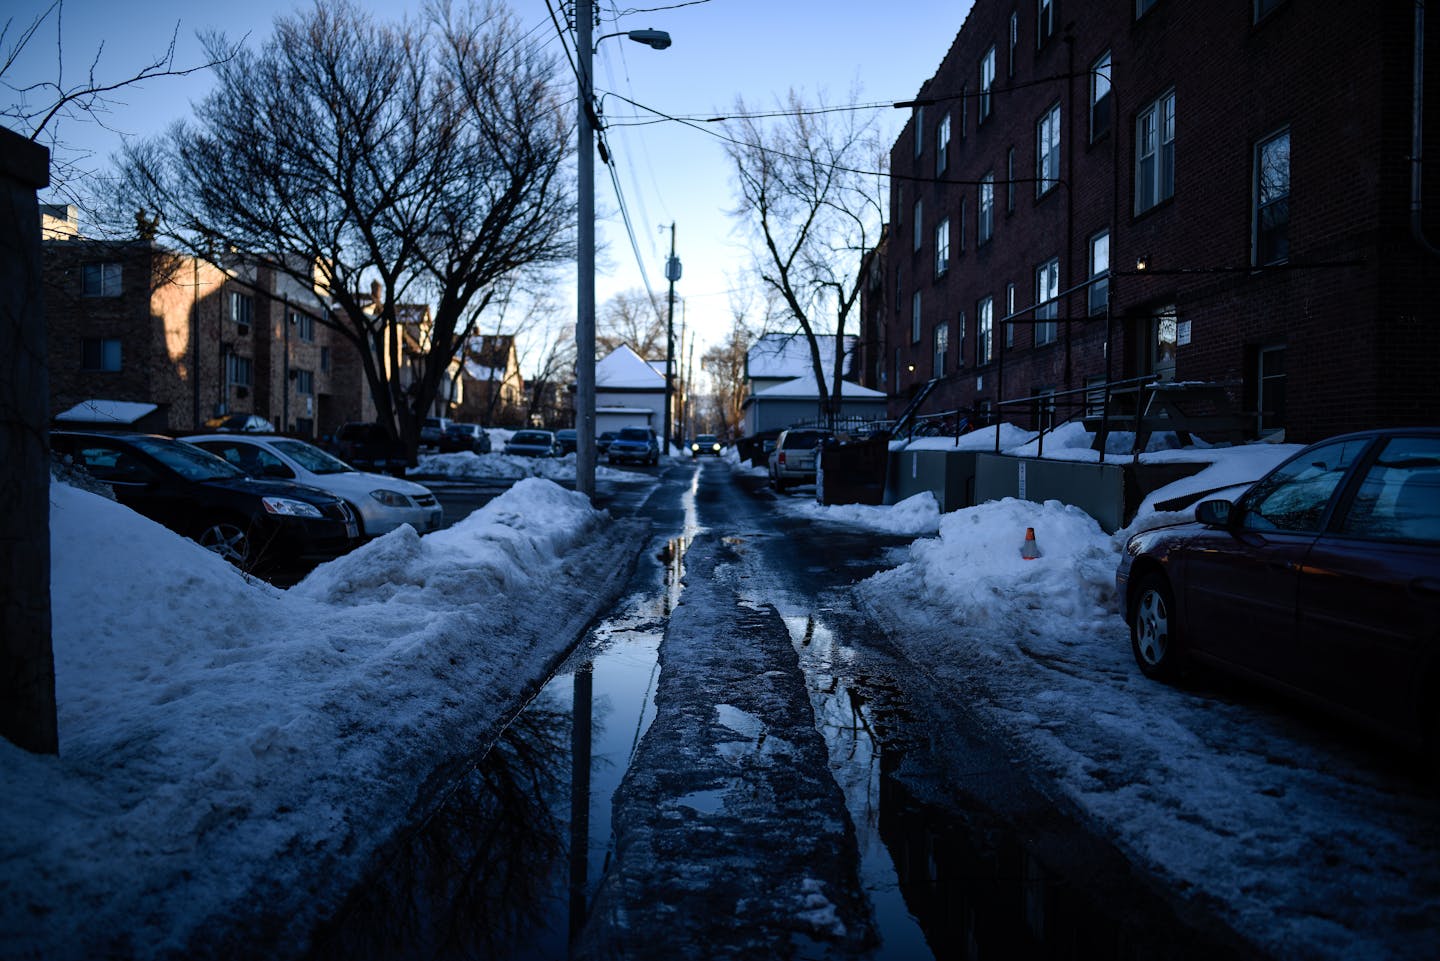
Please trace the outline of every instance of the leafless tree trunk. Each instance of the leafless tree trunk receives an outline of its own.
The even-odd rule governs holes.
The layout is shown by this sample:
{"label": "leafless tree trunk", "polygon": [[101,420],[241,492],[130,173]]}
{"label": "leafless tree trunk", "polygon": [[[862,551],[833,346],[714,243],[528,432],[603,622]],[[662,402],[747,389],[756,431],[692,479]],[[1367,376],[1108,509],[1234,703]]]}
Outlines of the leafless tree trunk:
{"label": "leafless tree trunk", "polygon": [[[749,115],[743,102],[738,102],[727,125],[732,140],[726,148],[736,171],[739,196],[734,215],[752,231],[757,269],[763,283],[781,298],[808,341],[820,400],[820,415],[832,421],[840,409],[846,321],[858,303],[863,279],[862,256],[878,239],[883,222],[882,153],[869,113],[829,110],[823,100],[811,107],[792,90],[779,119],[759,119]],[[831,375],[827,377],[817,334],[833,332],[837,340]]]}
{"label": "leafless tree trunk", "polygon": [[[197,253],[221,259],[229,250],[314,286],[336,329],[357,348],[382,423],[414,452],[421,424],[481,314],[507,278],[552,266],[570,257],[575,200],[566,172],[569,125],[554,60],[525,38],[502,7],[434,7],[423,24],[377,24],[352,0],[338,0],[277,21],[275,35],[259,53],[244,52],[220,65],[217,89],[199,106],[195,122],[177,124],[164,138],[127,150],[122,174],[129,204],[160,212],[160,236]],[[433,325],[421,335],[409,385],[401,383],[406,352],[398,308],[407,303],[431,305]],[[210,38],[212,49],[225,49],[223,38]]]}

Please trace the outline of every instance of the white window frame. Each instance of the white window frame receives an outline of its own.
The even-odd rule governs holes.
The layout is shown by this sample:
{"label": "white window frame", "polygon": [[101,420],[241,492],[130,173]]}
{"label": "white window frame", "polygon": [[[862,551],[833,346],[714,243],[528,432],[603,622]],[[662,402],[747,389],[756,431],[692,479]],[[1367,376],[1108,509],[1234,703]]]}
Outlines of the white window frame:
{"label": "white window frame", "polygon": [[947,111],[937,126],[936,143],[936,171],[937,175],[944,173],[948,166],[948,155],[951,138],[951,116]]}
{"label": "white window frame", "polygon": [[[1287,126],[1256,143],[1253,154],[1252,210],[1252,265],[1263,266],[1286,263],[1289,259],[1289,204],[1291,195],[1290,150],[1291,129]],[[1283,256],[1261,259],[1261,220],[1267,210],[1280,204],[1285,205],[1285,252]],[[1284,161],[1284,193],[1266,198],[1265,157],[1265,148],[1282,140],[1285,140]]]}
{"label": "white window frame", "polygon": [[1036,267],[1035,275],[1034,345],[1038,347],[1054,343],[1058,338],[1058,315],[1059,273],[1060,261],[1058,255]]}
{"label": "white window frame", "polygon": [[1036,26],[1036,49],[1042,48],[1054,32],[1054,0],[1036,0],[1037,21]]}
{"label": "white window frame", "polygon": [[1135,141],[1135,211],[1137,215],[1153,208],[1173,196],[1175,180],[1175,135],[1176,117],[1175,92],[1173,88],[1145,106],[1137,115]]}
{"label": "white window frame", "polygon": [[315,393],[314,386],[314,372],[308,369],[296,369],[296,393],[302,396],[310,396]]}
{"label": "white window frame", "polygon": [[946,364],[948,349],[948,337],[949,327],[948,323],[943,322],[935,326],[932,336],[932,376],[936,378],[944,377],[947,373]]}
{"label": "white window frame", "polygon": [[1109,250],[1110,234],[1107,228],[1093,235],[1088,242],[1088,254],[1089,278],[1093,281],[1088,288],[1087,293],[1088,314],[1092,316],[1106,313],[1108,306]]}
{"label": "white window frame", "polygon": [[936,249],[935,272],[937,277],[943,276],[948,272],[950,264],[950,221],[948,217],[941,220],[936,229]]}
{"label": "white window frame", "polygon": [[82,296],[88,298],[107,298],[118,297],[123,294],[123,270],[120,262],[97,262],[84,264],[82,268]]}
{"label": "white window frame", "polygon": [[977,212],[977,246],[985,244],[993,238],[994,232],[994,171],[985,173],[978,187]]}
{"label": "white window frame", "polygon": [[303,311],[291,311],[291,318],[296,328],[296,337],[302,342],[313,342],[315,338],[315,326],[314,317]]}
{"label": "white window frame", "polygon": [[1015,64],[1018,41],[1019,28],[1018,11],[1012,11],[1009,26],[1009,41],[1008,76],[1013,77],[1015,72]]}
{"label": "white window frame", "polygon": [[1060,148],[1061,149],[1060,105],[1057,101],[1042,115],[1036,124],[1036,197],[1043,197],[1059,183],[1061,162]]}
{"label": "white window frame", "polygon": [[238,325],[249,326],[254,323],[254,297],[241,291],[231,290],[229,294],[229,306],[231,320]]}
{"label": "white window frame", "polygon": [[[1013,318],[1015,312],[1016,294],[1016,284],[1012,282],[1007,284],[1006,295],[1006,316]],[[1012,320],[1005,323],[1004,344],[1007,349],[1013,348],[1014,344],[1015,325]]]}
{"label": "white window frame", "polygon": [[[1089,80],[1089,139],[1092,144],[1110,132],[1113,123],[1114,103],[1112,78],[1113,72],[1112,52],[1108,50],[1092,64]],[[1105,115],[1102,127],[1097,131],[1097,108],[1103,100],[1105,104]]]}
{"label": "white window frame", "polygon": [[980,74],[980,91],[977,114],[977,125],[982,123],[991,116],[993,111],[992,96],[992,91],[996,75],[996,48],[993,44],[981,58],[979,70]]}
{"label": "white window frame", "polygon": [[976,363],[978,367],[991,363],[993,359],[993,298],[988,296],[979,301],[977,305],[977,330]]}
{"label": "white window frame", "polygon": [[251,358],[231,352],[226,354],[226,382],[228,386],[236,386],[249,388],[253,386],[253,362]]}

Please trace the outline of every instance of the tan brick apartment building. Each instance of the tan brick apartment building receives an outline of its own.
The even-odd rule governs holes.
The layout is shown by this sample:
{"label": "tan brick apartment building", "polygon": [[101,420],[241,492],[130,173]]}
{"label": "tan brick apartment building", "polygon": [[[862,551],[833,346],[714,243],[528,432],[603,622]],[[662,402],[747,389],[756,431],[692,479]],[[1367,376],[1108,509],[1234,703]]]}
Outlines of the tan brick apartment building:
{"label": "tan brick apartment building", "polygon": [[[911,118],[892,149],[890,219],[885,247],[872,253],[863,315],[866,342],[882,342],[869,373],[887,392],[895,416],[929,380],[937,381],[922,409],[963,411],[1031,423],[1044,405],[1016,399],[1074,391],[1055,405],[1060,419],[1098,405],[1106,384],[1139,377],[1222,383],[1256,429],[1285,428],[1289,440],[1307,441],[1352,428],[1440,421],[1440,257],[1411,231],[1416,8],[1410,2],[1355,3],[1348,0],[977,0],[944,61],[917,94]],[[1440,166],[1431,162],[1416,219],[1431,246],[1440,242]],[[1431,79],[1423,113],[1423,157],[1440,157],[1440,84]],[[1435,17],[1427,26],[1432,77],[1440,72]]]}

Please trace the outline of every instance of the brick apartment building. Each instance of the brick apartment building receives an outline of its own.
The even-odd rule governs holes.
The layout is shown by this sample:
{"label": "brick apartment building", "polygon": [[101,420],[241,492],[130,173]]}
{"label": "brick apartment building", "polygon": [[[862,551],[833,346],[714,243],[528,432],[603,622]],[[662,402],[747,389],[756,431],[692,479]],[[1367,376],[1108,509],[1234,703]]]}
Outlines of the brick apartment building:
{"label": "brick apartment building", "polygon": [[373,418],[373,407],[354,348],[319,322],[314,295],[287,276],[242,265],[228,272],[147,241],[100,241],[62,235],[50,226],[43,251],[52,417],[86,400],[130,401],[156,404],[160,409],[146,425],[179,433],[201,429],[211,417],[256,413],[280,430],[312,439],[346,421]]}
{"label": "brick apartment building", "polygon": [[[917,94],[910,119],[891,151],[891,216],[884,247],[873,251],[861,319],[863,341],[884,340],[874,365],[895,416],[933,379],[923,411],[955,410],[1023,423],[1096,411],[1111,385],[1138,378],[1221,383],[1253,432],[1282,427],[1288,440],[1309,441],[1349,429],[1440,420],[1440,255],[1440,166],[1430,162],[1419,211],[1411,215],[1417,24],[1412,3],[1359,4],[1344,0],[1110,0],[977,0],[942,64]],[[1440,83],[1430,82],[1421,157],[1440,157]],[[1423,31],[1434,63],[1440,63],[1434,18]]]}

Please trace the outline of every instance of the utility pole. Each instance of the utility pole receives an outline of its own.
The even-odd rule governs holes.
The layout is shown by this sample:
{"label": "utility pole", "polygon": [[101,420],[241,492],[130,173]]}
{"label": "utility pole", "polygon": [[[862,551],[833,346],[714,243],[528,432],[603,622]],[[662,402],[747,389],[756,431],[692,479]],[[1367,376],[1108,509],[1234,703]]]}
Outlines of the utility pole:
{"label": "utility pole", "polygon": [[667,343],[665,381],[666,389],[664,423],[663,452],[668,455],[672,432],[672,424],[674,368],[674,322],[675,284],[681,277],[681,262],[675,254],[675,223],[670,224],[671,242],[671,251],[666,263],[665,275],[669,283],[668,294]]}
{"label": "utility pole", "polygon": [[595,492],[596,442],[595,431],[595,259],[594,132],[591,117],[593,91],[592,56],[593,0],[576,0],[576,44],[579,61],[579,92],[577,118],[578,182],[578,272],[577,281],[576,366],[577,390],[575,423],[577,434],[576,469],[576,491],[593,498]]}

